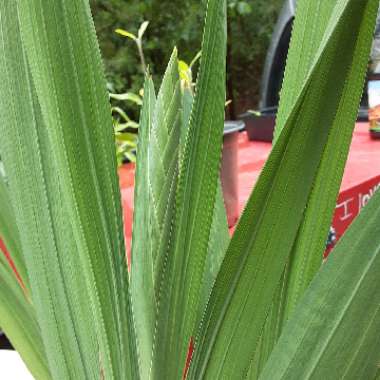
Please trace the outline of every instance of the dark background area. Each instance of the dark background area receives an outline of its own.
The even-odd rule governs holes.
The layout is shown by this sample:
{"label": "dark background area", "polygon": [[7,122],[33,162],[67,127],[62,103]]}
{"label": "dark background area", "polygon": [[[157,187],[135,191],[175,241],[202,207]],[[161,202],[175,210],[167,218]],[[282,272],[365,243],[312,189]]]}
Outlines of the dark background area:
{"label": "dark background area", "polygon": [[[200,49],[206,1],[199,0],[92,0],[91,4],[95,23],[106,68],[107,78],[117,92],[131,91],[138,93],[143,84],[143,80],[138,53],[134,42],[115,33],[115,28],[121,28],[136,34],[141,23],[146,20],[150,22],[144,38],[144,50],[147,62],[158,86],[174,45],[178,47],[180,58],[189,63]],[[244,1],[228,0],[229,25],[228,64],[228,99],[232,99],[228,117],[233,118],[238,114],[247,110],[257,108],[260,82],[266,53],[275,23],[282,4],[282,0],[248,0]]]}

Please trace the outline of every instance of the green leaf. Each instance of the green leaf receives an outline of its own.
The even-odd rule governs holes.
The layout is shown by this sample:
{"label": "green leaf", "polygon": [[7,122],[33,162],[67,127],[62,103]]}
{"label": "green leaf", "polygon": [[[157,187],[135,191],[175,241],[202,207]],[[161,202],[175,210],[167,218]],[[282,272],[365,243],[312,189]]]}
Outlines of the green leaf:
{"label": "green leaf", "polygon": [[18,228],[8,192],[9,190],[4,178],[0,174],[0,237],[5,244],[7,251],[2,252],[0,247],[0,325],[7,335],[13,346],[19,353],[31,372],[36,378],[47,379],[51,378],[38,324],[36,320],[35,313],[30,297],[29,281],[26,270]]}
{"label": "green leaf", "polygon": [[161,279],[164,254],[168,244],[175,205],[174,198],[177,180],[178,164],[179,141],[181,130],[181,97],[176,48],[172,55],[156,100],[152,80],[147,78],[144,90],[144,104],[142,112],[136,174],[135,203],[135,212],[132,243],[132,267],[131,274],[132,294],[138,343],[141,378],[148,378],[151,367],[151,361],[156,313],[156,302],[157,284]]}
{"label": "green leaf", "polygon": [[[346,26],[341,28],[341,36],[338,43],[348,54],[341,53],[337,70],[344,68],[348,70],[345,85],[342,91],[340,101],[334,118],[331,122],[331,129],[320,164],[319,170],[306,208],[303,221],[292,254],[285,314],[285,319],[292,313],[300,297],[311,281],[321,264],[324,250],[338,195],[351,142],[356,119],[356,106],[362,95],[363,79],[366,74],[370,43],[378,4],[378,0],[368,2],[363,11],[361,5],[354,1],[351,6],[347,6],[341,20]],[[345,43],[345,37],[355,32],[357,36],[355,43]],[[299,82],[293,81],[288,87],[296,87]],[[316,17],[314,11],[308,19]],[[304,41],[307,45],[314,43],[310,41]],[[327,6],[324,8],[329,12],[331,7]],[[307,29],[311,25],[306,21]],[[342,64],[343,60],[347,60],[347,64]],[[348,56],[353,51],[353,58]],[[324,30],[324,25],[320,28]],[[286,108],[285,104],[282,109]]]}
{"label": "green leaf", "polygon": [[166,252],[158,296],[158,313],[154,343],[153,366],[152,378],[181,378],[184,365],[190,339],[193,334],[198,316],[198,304],[202,289],[209,238],[213,215],[219,172],[219,166],[223,129],[225,93],[226,20],[226,9],[225,1],[209,0],[208,6],[205,31],[202,49],[203,53],[189,129],[181,159],[176,201],[176,216],[169,248]]}
{"label": "green leaf", "polygon": [[[165,221],[169,214],[171,214],[175,206],[174,200],[169,198],[174,197],[176,187],[178,172],[178,157],[181,128],[181,96],[180,81],[178,69],[178,62],[177,51],[175,48],[171,57],[158,95],[150,138],[149,157],[149,161],[151,196],[151,200],[154,211],[154,216],[156,220],[156,227],[152,238],[155,246],[159,247],[161,240],[166,241],[161,237],[164,233],[163,229],[169,229],[172,222],[172,218],[170,216],[166,225]],[[163,259],[161,250],[154,250],[155,271],[161,279],[162,260]],[[168,243],[167,240],[164,244],[166,249]]]}
{"label": "green leaf", "polygon": [[18,281],[28,294],[30,290],[29,281],[25,264],[25,259],[23,255],[19,233],[19,232],[10,197],[8,193],[9,191],[4,179],[0,174],[0,237],[4,243],[17,272],[16,276],[19,276]]}
{"label": "green leaf", "polygon": [[202,51],[199,51],[194,57],[191,62],[190,65],[190,69],[196,64],[201,57],[202,53]]}
{"label": "green leaf", "polygon": [[[332,218],[350,145],[357,113],[352,112],[361,96],[363,79],[367,66],[369,42],[372,38],[372,28],[378,3],[374,0],[361,10],[364,4],[356,2],[345,6],[345,10],[341,13],[340,29],[336,38],[342,52],[333,62],[337,62],[335,70],[348,70],[347,78],[334,119],[329,121],[331,128],[321,160],[320,165],[304,214],[303,220],[285,272],[273,312],[268,323],[277,327],[277,335],[272,335],[273,329],[268,329],[270,337],[265,337],[264,350],[269,354],[278,338],[284,324],[293,311],[298,301],[320,267],[328,233]],[[314,57],[323,43],[324,33],[328,26],[332,16],[338,18],[339,8],[343,10],[343,2],[319,1],[313,2],[299,1],[297,8],[297,12],[282,93],[281,105],[277,121],[277,136],[283,127],[289,110],[297,100],[305,75],[312,65]],[[344,39],[354,32],[357,33],[356,51],[352,41],[350,46]],[[323,115],[315,115],[316,122],[325,120]],[[261,367],[265,363],[268,354],[262,357]],[[321,109],[320,113],[332,112],[328,109]],[[354,55],[350,59],[344,52]],[[359,47],[367,47],[367,51]],[[346,68],[350,61],[351,67]]]}
{"label": "green leaf", "polygon": [[219,180],[218,185],[215,202],[212,225],[211,226],[208,251],[206,259],[205,270],[203,282],[203,289],[198,308],[200,316],[197,326],[199,325],[202,318],[214,284],[224,258],[230,239],[226,211],[223,196],[221,182]]}
{"label": "green leaf", "polygon": [[250,4],[249,4],[245,1],[239,1],[237,4],[237,12],[241,15],[247,15],[251,13],[252,12],[252,8]]}
{"label": "green leaf", "polygon": [[147,28],[149,24],[149,21],[144,21],[141,25],[138,31],[138,38],[141,40],[146,31]]}
{"label": "green leaf", "polygon": [[136,129],[139,127],[139,124],[133,121],[131,121],[124,123],[120,124],[120,123],[114,121],[114,131],[117,133],[121,132],[127,129],[127,128],[131,128]]}
{"label": "green leaf", "polygon": [[191,70],[188,64],[185,62],[181,60],[178,62],[178,66],[181,80],[185,81],[186,83],[190,84],[192,83],[192,79]]}
{"label": "green leaf", "polygon": [[144,89],[145,93],[143,107],[141,111],[138,148],[137,149],[137,160],[135,178],[135,191],[133,229],[131,258],[132,262],[131,267],[131,293],[135,327],[139,364],[139,369],[141,378],[147,378],[146,373],[149,371],[152,348],[152,342],[154,322],[154,307],[155,303],[154,294],[154,261],[152,255],[152,234],[151,230],[152,222],[152,207],[146,207],[149,203],[150,199],[149,174],[149,141],[156,100],[153,82],[150,78],[146,78]]}
{"label": "green leaf", "polygon": [[121,101],[130,101],[140,106],[142,105],[142,100],[140,96],[136,94],[127,92],[128,93],[120,94],[116,94],[110,93],[109,96],[112,100],[113,99]]}
{"label": "green leaf", "polygon": [[124,121],[129,122],[131,121],[130,117],[128,116],[124,110],[119,107],[112,107],[111,110],[112,113],[117,113]]}
{"label": "green leaf", "polygon": [[123,133],[116,133],[115,136],[117,141],[128,143],[134,146],[136,145],[137,135],[134,133],[125,132]]}
{"label": "green leaf", "polygon": [[135,41],[137,40],[137,36],[132,33],[129,32],[123,29],[118,28],[118,29],[115,30],[115,34],[116,33],[125,37],[127,37]]}
{"label": "green leaf", "polygon": [[180,141],[180,149],[181,161],[183,155],[186,141],[189,130],[190,121],[192,110],[194,98],[193,92],[191,88],[185,87],[182,91],[182,108],[181,113],[182,123]]}
{"label": "green leaf", "polygon": [[342,379],[372,379],[376,375],[380,358],[380,353],[377,349],[380,345],[380,288],[378,284],[380,276],[380,192],[378,192],[357,218],[338,244],[306,292],[289,321],[262,374],[260,379]]}
{"label": "green leaf", "polygon": [[[213,215],[213,219],[210,232],[208,251],[206,259],[204,278],[202,282],[203,284],[203,289],[198,308],[199,312],[199,317],[196,325],[199,325],[210,296],[211,290],[214,283],[224,257],[230,239],[226,212],[224,202],[221,183],[219,179],[218,184]],[[193,102],[193,96],[192,91],[188,88],[183,89],[182,104],[182,119],[181,142],[180,147],[182,155],[184,148],[187,134],[189,130],[190,119]]]}
{"label": "green leaf", "polygon": [[3,85],[0,96],[1,134],[0,148],[9,180],[10,193],[19,229],[31,285],[33,301],[52,376],[57,379],[76,378],[134,378],[133,335],[128,297],[128,281],[123,234],[119,186],[116,171],[113,132],[106,87],[88,3],[68,0],[41,3],[37,0],[17,2],[6,0],[1,7],[0,77]]}
{"label": "green leaf", "polygon": [[21,288],[8,264],[0,252],[0,324],[7,335],[13,346],[19,353],[30,371],[36,379],[40,379],[47,380],[51,378],[38,324],[36,320],[34,309],[32,305]]}
{"label": "green leaf", "polygon": [[[189,378],[218,378],[222,375],[227,378],[241,378],[247,375],[252,359],[257,351],[265,322],[280,282],[281,277],[303,221],[303,214],[320,168],[320,163],[324,154],[333,123],[338,123],[340,128],[352,128],[355,118],[363,81],[363,74],[369,52],[374,16],[375,1],[339,1],[331,14],[320,45],[307,72],[303,76],[304,80],[297,90],[298,95],[287,115],[285,125],[276,143],[236,229],[212,293],[201,331],[196,343],[195,357]],[[365,15],[372,15],[367,21]],[[347,93],[354,88],[354,93]]]}

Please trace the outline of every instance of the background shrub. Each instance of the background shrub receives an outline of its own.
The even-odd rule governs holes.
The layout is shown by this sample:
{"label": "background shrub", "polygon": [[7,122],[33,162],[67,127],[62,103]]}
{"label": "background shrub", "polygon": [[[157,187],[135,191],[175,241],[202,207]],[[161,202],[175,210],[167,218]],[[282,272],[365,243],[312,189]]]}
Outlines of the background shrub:
{"label": "background shrub", "polygon": [[[142,86],[143,80],[138,54],[133,42],[114,33],[115,29],[120,27],[135,33],[142,22],[147,19],[150,23],[144,38],[144,49],[147,61],[156,81],[160,82],[167,61],[174,45],[178,47],[180,58],[189,63],[199,50],[201,45],[201,37],[203,29],[202,20],[205,4],[205,0],[183,0],[179,1],[167,0],[92,0],[91,3],[109,82],[114,86],[113,91],[121,92],[129,90],[137,93]],[[238,113],[257,106],[260,81],[265,57],[275,22],[283,0],[249,0],[245,1],[229,0],[229,7],[228,87],[228,99],[234,100],[229,107],[229,116],[233,118]]]}

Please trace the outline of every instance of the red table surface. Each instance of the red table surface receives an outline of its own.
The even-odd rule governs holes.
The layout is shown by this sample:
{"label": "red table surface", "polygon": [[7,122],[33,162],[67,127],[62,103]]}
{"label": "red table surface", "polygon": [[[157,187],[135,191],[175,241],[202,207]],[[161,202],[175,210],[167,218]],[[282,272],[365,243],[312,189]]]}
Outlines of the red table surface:
{"label": "red table surface", "polygon": [[[354,134],[337,204],[333,225],[339,238],[361,209],[368,201],[376,189],[380,187],[380,140],[374,140],[370,138],[367,123],[357,123]],[[248,140],[246,132],[242,132],[239,137],[238,169],[239,208],[241,212],[266,161],[271,149],[271,143],[252,141]],[[134,165],[128,164],[119,169],[119,174],[124,212],[125,230],[128,251],[129,250],[132,227],[133,193],[134,171]]]}

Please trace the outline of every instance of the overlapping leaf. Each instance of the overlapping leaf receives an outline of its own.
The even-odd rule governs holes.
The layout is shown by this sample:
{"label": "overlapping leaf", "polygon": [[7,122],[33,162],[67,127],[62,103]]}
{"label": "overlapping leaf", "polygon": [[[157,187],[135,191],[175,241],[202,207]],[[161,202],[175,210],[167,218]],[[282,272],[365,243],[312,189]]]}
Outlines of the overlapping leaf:
{"label": "overlapping leaf", "polygon": [[[342,49],[342,54],[326,58],[333,60],[336,70],[342,70],[350,60],[344,52],[354,52],[348,71],[346,84],[340,95],[341,99],[335,111],[333,102],[328,109],[320,109],[321,115],[315,115],[315,123],[330,123],[331,127],[315,181],[306,206],[302,223],[288,262],[281,285],[268,322],[271,326],[277,326],[276,333],[272,334],[274,330],[269,328],[263,338],[264,340],[262,350],[268,354],[261,356],[259,367],[264,364],[281,332],[282,326],[294,309],[298,301],[320,267],[328,233],[334,210],[349,149],[356,117],[355,110],[362,92],[362,85],[365,72],[368,54],[360,49],[354,50],[353,42],[347,44],[345,37],[356,31],[358,46],[367,46],[372,34],[373,24],[378,2],[369,2],[361,17],[358,8],[364,5],[357,3],[346,7],[339,20],[337,42],[338,48]],[[301,1],[298,4],[291,46],[290,47],[279,112],[276,128],[276,135],[278,137],[286,122],[286,118],[297,100],[305,75],[311,67],[315,56],[323,42],[325,32],[332,17],[339,19],[339,7],[344,10],[342,2],[321,0],[313,2]],[[325,113],[330,113],[333,119],[326,120]],[[335,90],[338,98],[339,91]]]}
{"label": "overlapping leaf", "polygon": [[[340,95],[340,101],[334,117],[331,123],[331,129],[321,161],[319,170],[305,211],[305,215],[292,254],[290,269],[288,276],[289,288],[287,292],[285,319],[290,315],[300,297],[311,281],[321,264],[323,253],[339,190],[357,116],[355,110],[363,89],[363,80],[367,67],[369,41],[373,30],[374,20],[378,6],[378,0],[368,2],[361,14],[359,8],[365,4],[354,4],[345,8],[340,20],[340,35],[337,49],[354,52],[347,74],[347,81]],[[295,27],[297,31],[294,36],[292,47],[289,52],[288,67],[284,84],[283,103],[280,108],[277,126],[279,132],[284,124],[287,110],[291,108],[290,104],[296,100],[296,94],[295,89],[302,85],[304,71],[311,65],[310,58],[317,49],[323,37],[322,33],[328,26],[329,17],[339,17],[339,8],[343,9],[343,2],[324,1],[317,2],[299,2],[299,7],[297,11],[300,15],[297,19]],[[354,44],[345,42],[346,36],[353,32],[357,33],[356,45],[365,47],[354,50]],[[340,58],[335,65],[338,70],[348,66],[341,61],[351,59],[345,54],[340,54]],[[319,122],[324,122],[324,118],[320,118]],[[303,49],[297,48],[302,43]],[[332,111],[325,109],[324,113]]]}
{"label": "overlapping leaf", "polygon": [[[141,378],[148,377],[150,365],[154,332],[154,323],[156,319],[156,297],[165,263],[163,259],[168,246],[173,223],[179,160],[185,146],[186,136],[189,130],[190,116],[193,100],[192,92],[187,89],[180,90],[176,49],[172,55],[156,101],[152,80],[148,77],[144,88],[144,106],[142,111],[135,185],[135,201],[131,280],[132,295],[137,333]],[[227,245],[228,235],[226,216],[219,184],[210,236],[203,290],[201,295],[202,305],[199,309],[200,316],[203,311]]]}
{"label": "overlapping leaf", "polygon": [[[315,271],[313,252],[320,253],[347,151],[363,79],[377,5],[377,0],[338,0],[301,3],[290,60],[293,67],[300,50],[303,62],[296,71],[288,70],[277,130],[277,141],[232,240],[219,273],[228,237],[218,175],[223,126],[225,93],[226,1],[209,0],[200,73],[194,103],[190,91],[180,91],[176,56],[174,52],[157,99],[151,78],[146,81],[142,113],[136,182],[131,284],[130,295],[122,234],[121,211],[110,115],[100,61],[87,1],[5,0],[0,11],[0,79],[4,88],[0,95],[0,109],[2,116],[0,148],[9,179],[11,206],[6,212],[15,212],[21,243],[10,232],[9,223],[0,220],[21,272],[24,255],[34,303],[30,303],[2,255],[0,263],[0,279],[4,281],[5,292],[0,291],[1,321],[37,378],[52,378],[181,379],[189,341],[193,337],[215,277],[219,271],[196,343],[190,378],[257,378],[255,351],[260,350],[264,361],[281,328],[282,318],[274,307],[266,329],[274,327],[269,341],[260,341],[273,299],[285,296],[290,311]],[[378,211],[369,208],[364,215],[369,221],[368,227],[360,231],[357,223],[305,297],[304,307],[291,323],[263,374],[267,378],[327,377],[326,367],[340,375],[375,377],[379,361],[378,352],[369,346],[379,345],[379,294],[375,293],[375,302],[369,297],[379,275]],[[290,256],[291,267],[291,298],[279,281]],[[360,263],[355,265],[354,252],[362,241],[367,244]],[[303,34],[315,13],[315,31],[305,38]],[[361,330],[349,331],[359,318]],[[335,161],[329,174],[329,160]],[[338,354],[343,360],[333,361]]]}
{"label": "overlapping leaf", "polygon": [[216,195],[224,116],[225,89],[224,91],[226,38],[226,9],[225,1],[210,0],[208,6],[200,72],[188,131],[182,156],[176,198],[176,216],[169,248],[165,257],[158,297],[158,318],[156,324],[152,373],[154,378],[181,378],[189,342],[194,330],[198,312],[198,304],[202,289],[202,282]]}
{"label": "overlapping leaf", "polygon": [[[223,195],[221,182],[219,179],[216,195],[212,222],[209,240],[207,258],[206,256],[205,271],[203,281],[203,287],[198,308],[199,314],[197,325],[199,324],[202,317],[214,283],[222,262],[230,239],[226,212]],[[192,104],[193,104],[193,92],[189,89],[185,88],[183,92],[182,106],[183,124],[181,135],[181,139],[180,150],[183,150],[189,128]]]}
{"label": "overlapping leaf", "polygon": [[177,66],[177,54],[175,49],[172,55],[156,101],[152,79],[147,78],[144,90],[144,104],[141,117],[135,186],[135,204],[132,249],[132,263],[131,278],[132,296],[138,345],[141,377],[147,378],[150,369],[156,311],[156,297],[155,293],[156,277],[160,278],[160,271],[162,267],[162,254],[166,250],[174,212],[175,202],[174,198],[178,166],[178,154],[181,129],[181,96],[179,78]]}
{"label": "overlapping leaf", "polygon": [[380,291],[379,283],[380,273],[380,192],[378,192],[354,222],[335,248],[329,259],[310,286],[291,317],[259,380],[284,379],[373,379],[376,375],[380,358]]}
{"label": "overlapping leaf", "polygon": [[156,293],[158,292],[158,283],[161,279],[165,255],[168,245],[173,222],[175,207],[175,197],[178,175],[180,140],[182,124],[181,114],[182,104],[182,98],[178,68],[177,50],[174,49],[159,92],[157,98],[157,102],[153,117],[153,123],[150,131],[149,158],[149,184],[151,204],[153,206],[152,215],[152,222],[154,226],[152,237],[153,248],[154,274]]}
{"label": "overlapping leaf", "polygon": [[155,306],[154,285],[154,264],[153,251],[154,247],[152,239],[152,229],[156,226],[155,221],[152,217],[154,210],[154,204],[151,203],[149,177],[150,179],[149,160],[148,152],[149,148],[149,141],[156,100],[153,82],[147,77],[144,88],[144,100],[140,119],[139,138],[135,179],[135,200],[131,257],[132,261],[131,268],[131,295],[136,335],[139,365],[139,371],[142,374],[149,370],[152,349],[153,331],[155,317],[154,310]]}
{"label": "overlapping leaf", "polygon": [[76,378],[133,378],[134,366],[129,353],[134,341],[130,334],[131,328],[128,298],[127,272],[123,240],[121,211],[110,112],[98,50],[88,4],[71,0],[47,2],[6,0],[1,7],[1,34],[0,75],[3,86],[0,96],[1,122],[1,151],[9,181],[10,192],[20,234],[32,291],[33,300],[52,376],[57,379]]}
{"label": "overlapping leaf", "polygon": [[31,302],[27,275],[15,218],[8,193],[8,190],[4,179],[0,176],[0,234],[1,238],[5,244],[0,249],[0,325],[7,333],[7,335],[13,345],[18,351],[31,372],[36,378],[49,379],[50,375],[39,328],[36,319],[34,309]]}
{"label": "overlapping leaf", "polygon": [[8,251],[3,254],[9,255],[8,262],[13,268],[16,279],[25,292],[29,293],[30,290],[29,285],[29,281],[25,264],[25,259],[23,255],[19,233],[15,216],[13,210],[10,197],[8,193],[9,191],[4,178],[0,174],[0,237]]}
{"label": "overlapping leaf", "polygon": [[25,259],[22,252],[20,237],[10,197],[9,197],[7,185],[4,178],[0,176],[0,237],[5,247],[3,254],[14,273],[15,278],[24,291],[27,296],[30,296],[29,280],[26,269],[25,263]]}
{"label": "overlapping leaf", "polygon": [[338,123],[341,128],[352,128],[355,117],[371,40],[371,33],[376,12],[376,1],[339,1],[335,5],[319,47],[305,75],[302,86],[298,86],[298,94],[286,116],[285,125],[243,214],[231,242],[212,294],[200,336],[196,346],[196,355],[191,372],[191,378],[242,378],[247,375],[252,358],[257,349],[260,336],[287,260],[294,246],[303,218],[303,214],[320,168],[320,163],[326,149],[332,123]]}
{"label": "overlapping leaf", "polygon": [[9,268],[8,263],[0,251],[0,324],[10,340],[13,346],[20,354],[27,367],[36,379],[40,379],[49,380],[51,377],[38,324],[35,316],[34,309],[15,277],[13,271]]}

